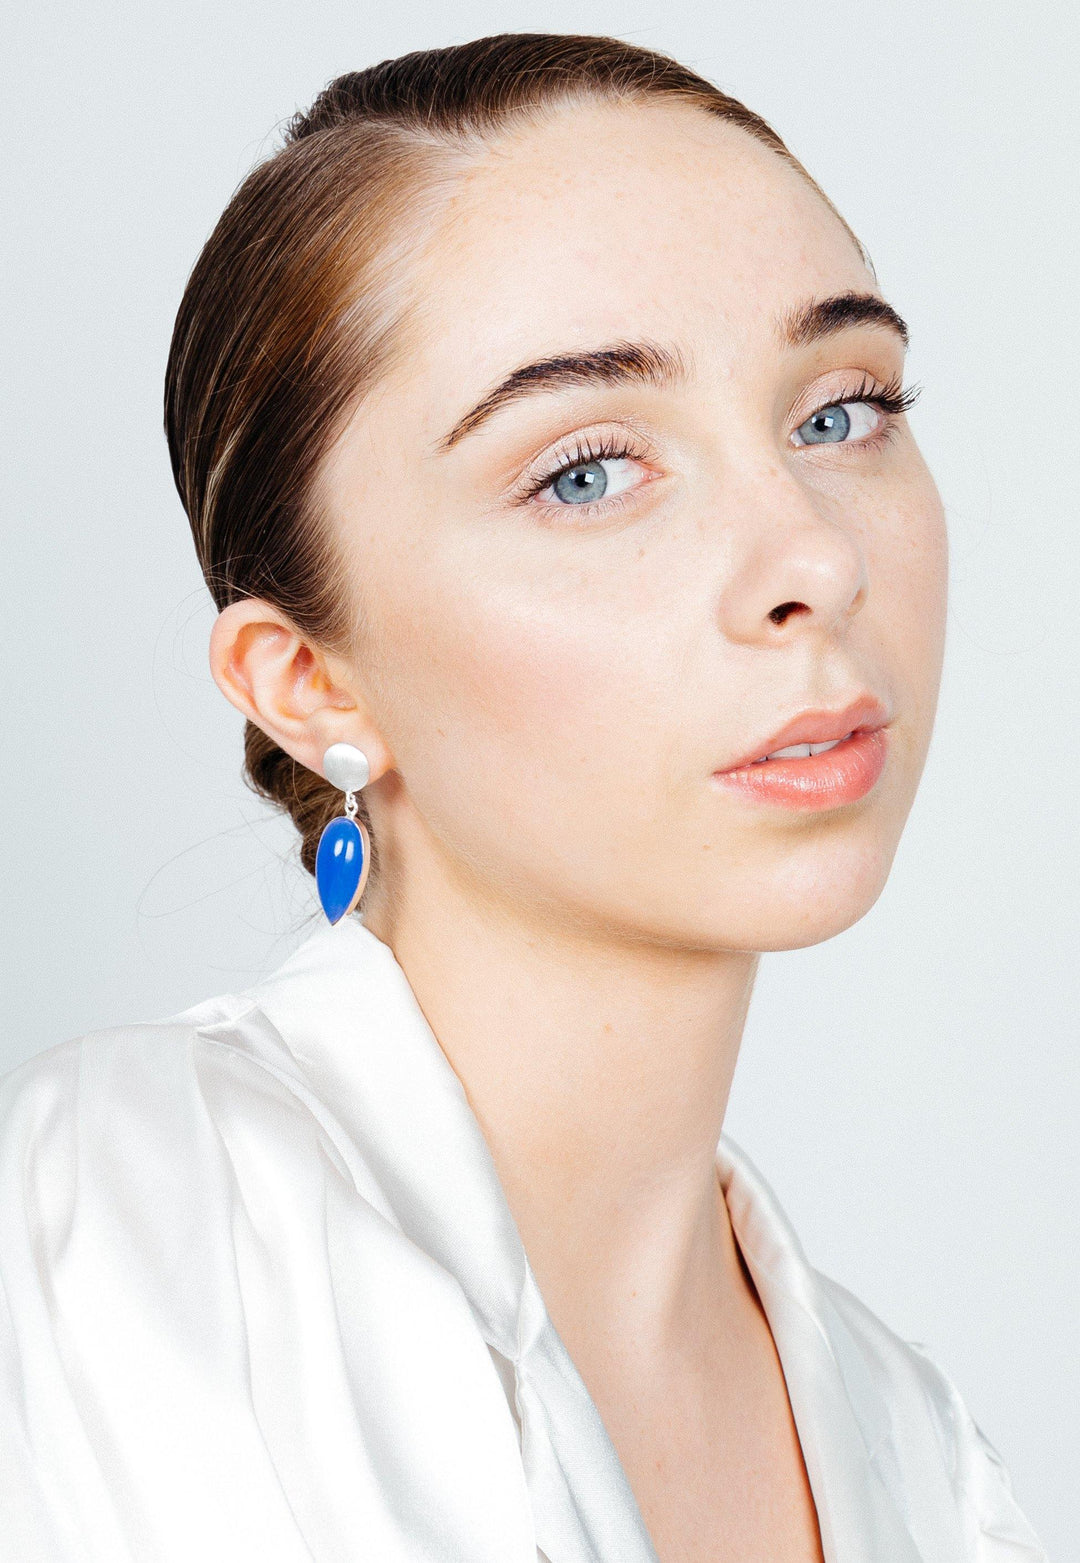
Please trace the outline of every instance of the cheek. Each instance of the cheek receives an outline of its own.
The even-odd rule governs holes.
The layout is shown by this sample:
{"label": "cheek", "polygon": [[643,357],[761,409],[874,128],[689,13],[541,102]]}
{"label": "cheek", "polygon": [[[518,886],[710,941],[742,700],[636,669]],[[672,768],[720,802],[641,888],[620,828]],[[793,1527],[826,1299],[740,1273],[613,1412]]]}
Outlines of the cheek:
{"label": "cheek", "polygon": [[568,845],[567,832],[600,834],[589,821],[610,807],[614,778],[632,769],[636,737],[656,701],[644,683],[648,667],[628,643],[644,623],[631,602],[597,601],[596,584],[573,569],[533,571],[519,559],[502,559],[497,550],[468,557],[415,556],[412,570],[384,582],[378,614],[389,737],[413,802],[437,832],[463,849],[482,853],[485,839],[504,852],[517,841],[530,855],[555,834]]}
{"label": "cheek", "polygon": [[906,819],[927,757],[938,700],[945,642],[948,577],[948,546],[943,508],[930,474],[918,457],[909,480],[867,530],[866,541],[870,593],[866,607],[855,622],[855,638],[870,667],[879,675],[896,707],[895,739],[896,757],[892,783],[882,792],[897,835]]}
{"label": "cheek", "polygon": [[904,671],[905,682],[923,717],[923,727],[932,722],[943,658],[947,603],[948,571],[947,535],[942,504],[929,473],[923,468],[923,479],[909,493],[879,545],[881,555],[878,562],[879,616],[897,663]]}

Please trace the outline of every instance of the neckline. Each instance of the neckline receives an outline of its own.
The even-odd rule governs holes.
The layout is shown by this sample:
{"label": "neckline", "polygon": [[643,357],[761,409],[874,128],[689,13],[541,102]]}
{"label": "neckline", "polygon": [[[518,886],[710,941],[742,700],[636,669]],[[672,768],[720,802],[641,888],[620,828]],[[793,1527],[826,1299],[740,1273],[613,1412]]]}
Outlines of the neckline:
{"label": "neckline", "polygon": [[[523,1431],[523,1457],[537,1521],[537,1542],[550,1560],[620,1557],[620,1563],[657,1563],[636,1503],[598,1412],[547,1313],[478,1120],[392,949],[352,916],[312,933],[274,972],[242,993],[268,1020],[310,1086],[332,1109],[376,1176],[389,1218],[459,1281],[487,1344],[514,1365]],[[717,1169],[736,1240],[757,1289],[779,1357],[815,1504],[826,1563],[919,1563],[919,1555],[870,1457],[888,1430],[888,1409],[770,1185],[744,1150],[722,1132],[716,1150]]]}

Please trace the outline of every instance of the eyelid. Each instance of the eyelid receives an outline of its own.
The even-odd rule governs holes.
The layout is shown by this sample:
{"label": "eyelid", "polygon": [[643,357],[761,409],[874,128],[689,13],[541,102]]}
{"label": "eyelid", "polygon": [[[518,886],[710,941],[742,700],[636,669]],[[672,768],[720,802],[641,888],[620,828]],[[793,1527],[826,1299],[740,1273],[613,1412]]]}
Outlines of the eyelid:
{"label": "eyelid", "polygon": [[541,492],[567,470],[578,463],[609,459],[629,459],[643,466],[656,457],[655,445],[640,428],[626,420],[617,423],[599,424],[575,430],[555,440],[528,463],[521,477],[512,487],[511,500],[523,503]]}
{"label": "eyelid", "polygon": [[798,428],[816,413],[830,407],[861,401],[872,402],[882,406],[883,410],[894,416],[910,408],[921,393],[922,387],[918,385],[904,387],[901,372],[884,379],[865,370],[849,370],[837,372],[848,377],[831,394],[817,393],[813,401],[797,417],[794,427]]}
{"label": "eyelid", "polygon": [[864,446],[876,444],[890,438],[894,432],[896,419],[913,405],[923,389],[917,383],[904,388],[901,375],[897,373],[884,380],[864,370],[847,372],[851,374],[858,373],[861,377],[858,384],[850,383],[842,386],[833,394],[818,400],[800,415],[792,430],[792,436],[815,415],[832,407],[863,403],[876,406],[882,418],[881,426],[874,434],[857,440],[836,442],[837,446],[851,445]]}

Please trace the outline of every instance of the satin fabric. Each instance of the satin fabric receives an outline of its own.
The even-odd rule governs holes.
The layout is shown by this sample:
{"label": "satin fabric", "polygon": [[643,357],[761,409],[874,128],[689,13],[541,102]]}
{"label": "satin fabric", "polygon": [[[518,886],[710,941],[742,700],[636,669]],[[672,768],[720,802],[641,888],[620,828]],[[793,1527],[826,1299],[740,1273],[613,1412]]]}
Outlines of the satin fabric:
{"label": "satin fabric", "polygon": [[[392,952],[353,916],[312,936],[266,981],[164,1020],[94,1033],[42,1052],[0,1080],[0,1557],[13,1563],[575,1563],[656,1563],[656,1555],[601,1419],[547,1315],[477,1121]],[[716,1160],[735,1232],[776,1340],[830,1563],[1034,1563],[1046,1556],[1013,1499],[1008,1475],[942,1370],[809,1264],[771,1189],[742,1150],[722,1135]]]}

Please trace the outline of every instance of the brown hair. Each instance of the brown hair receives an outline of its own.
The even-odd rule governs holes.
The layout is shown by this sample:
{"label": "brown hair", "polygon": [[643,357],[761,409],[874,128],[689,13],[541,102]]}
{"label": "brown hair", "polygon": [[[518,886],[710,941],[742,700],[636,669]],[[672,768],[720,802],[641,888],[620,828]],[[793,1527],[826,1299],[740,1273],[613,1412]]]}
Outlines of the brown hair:
{"label": "brown hair", "polygon": [[[315,497],[316,471],[345,420],[387,364],[399,323],[388,284],[421,200],[446,154],[475,152],[502,130],[575,100],[668,99],[690,104],[744,129],[796,169],[839,214],[769,124],[737,100],[666,56],[608,37],[505,33],[449,48],[415,52],[336,79],[286,127],[283,145],[241,182],[191,271],[176,321],[166,370],[165,423],[175,482],[189,518],[203,575],[219,609],[242,597],[261,597],[288,615],[296,629],[327,649],[347,649],[348,607]],[[302,835],[301,862],[312,872],[319,833],[342,804],[337,789],[292,759],[252,722],[246,723],[243,774],[253,790],[287,810]]]}

